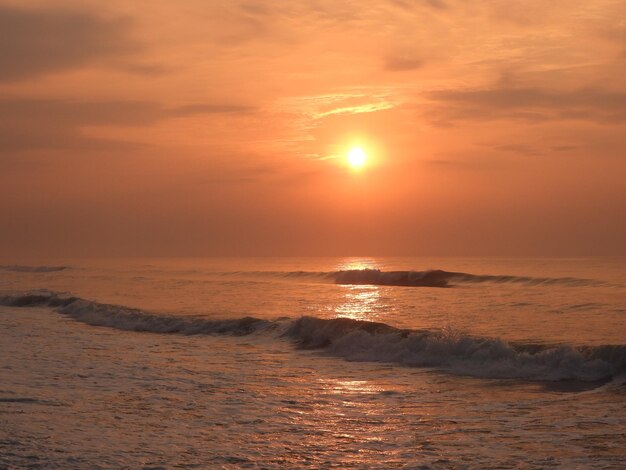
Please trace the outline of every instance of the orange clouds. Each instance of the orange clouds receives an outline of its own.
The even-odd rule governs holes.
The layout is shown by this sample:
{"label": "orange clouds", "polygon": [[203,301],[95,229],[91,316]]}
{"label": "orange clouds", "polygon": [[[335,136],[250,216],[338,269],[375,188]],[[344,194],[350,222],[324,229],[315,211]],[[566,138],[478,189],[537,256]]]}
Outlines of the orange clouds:
{"label": "orange clouds", "polygon": [[[626,87],[623,81],[625,3],[618,0],[527,2],[522,6],[499,0],[349,1],[185,1],[121,2],[29,0],[25,2],[0,1],[0,214],[6,228],[0,235],[0,253],[54,253],[57,248],[84,253],[133,253],[143,247],[151,254],[293,254],[361,254],[408,253],[441,254],[623,254],[626,191],[617,175],[626,174]],[[358,175],[351,174],[336,160],[356,141],[368,148],[372,165]],[[91,229],[80,237],[67,227],[69,219]],[[125,226],[111,246],[108,226]],[[72,175],[75,186],[54,184]],[[151,233],[152,242],[142,246],[139,240]],[[258,231],[256,246],[249,236]]]}

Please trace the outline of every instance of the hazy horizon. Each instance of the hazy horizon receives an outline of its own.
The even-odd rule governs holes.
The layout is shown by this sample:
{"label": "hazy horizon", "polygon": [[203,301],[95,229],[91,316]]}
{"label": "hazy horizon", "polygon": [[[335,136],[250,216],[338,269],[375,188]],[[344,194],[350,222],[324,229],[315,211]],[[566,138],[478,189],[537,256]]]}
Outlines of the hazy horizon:
{"label": "hazy horizon", "polygon": [[[512,2],[489,0],[469,3],[458,0],[314,1],[167,2],[0,0],[0,260],[118,257],[321,256],[491,256],[574,257],[626,255],[626,81],[625,1],[621,0]],[[346,159],[352,148],[360,148],[367,157],[362,167],[350,168]]]}

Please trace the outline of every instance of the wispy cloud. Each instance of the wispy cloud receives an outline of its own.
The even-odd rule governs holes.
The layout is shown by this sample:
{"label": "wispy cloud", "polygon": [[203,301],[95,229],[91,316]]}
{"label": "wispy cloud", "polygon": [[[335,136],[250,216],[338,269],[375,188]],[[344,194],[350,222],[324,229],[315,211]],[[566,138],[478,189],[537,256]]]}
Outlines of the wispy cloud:
{"label": "wispy cloud", "polygon": [[626,121],[626,92],[609,90],[602,88],[584,88],[571,91],[555,91],[538,88],[510,88],[503,85],[491,88],[472,90],[449,90],[430,93],[429,97],[439,104],[436,114],[442,121],[516,119],[539,122],[554,120],[571,120],[592,121],[602,123],[620,123]]}
{"label": "wispy cloud", "polygon": [[104,60],[118,61],[139,49],[139,45],[131,37],[131,20],[127,18],[105,19],[89,12],[54,9],[29,9],[0,6],[0,81],[11,81],[41,76],[49,73],[76,68]]}
{"label": "wispy cloud", "polygon": [[83,133],[83,128],[91,126],[122,126],[127,127],[148,126],[165,119],[202,114],[227,114],[249,112],[253,109],[246,106],[204,103],[168,108],[156,102],[146,101],[96,101],[88,102],[82,101],[43,99],[0,99],[0,154],[35,149],[61,149],[121,146],[135,145],[129,142],[105,140],[89,137]]}
{"label": "wispy cloud", "polygon": [[399,72],[416,70],[424,66],[424,62],[421,58],[409,56],[390,56],[385,61],[385,69],[391,71],[399,71]]}
{"label": "wispy cloud", "polygon": [[316,120],[335,115],[369,113],[390,109],[395,107],[399,104],[398,100],[393,98],[390,94],[385,93],[381,93],[377,90],[370,93],[362,92],[364,91],[320,95],[316,96],[302,97],[288,100],[285,105],[290,111],[302,114]]}
{"label": "wispy cloud", "polygon": [[383,110],[392,108],[396,105],[390,102],[379,102],[377,103],[368,103],[360,105],[354,106],[341,107],[337,108],[324,112],[319,112],[314,115],[315,119],[320,119],[328,116],[340,114],[348,114],[369,113]]}

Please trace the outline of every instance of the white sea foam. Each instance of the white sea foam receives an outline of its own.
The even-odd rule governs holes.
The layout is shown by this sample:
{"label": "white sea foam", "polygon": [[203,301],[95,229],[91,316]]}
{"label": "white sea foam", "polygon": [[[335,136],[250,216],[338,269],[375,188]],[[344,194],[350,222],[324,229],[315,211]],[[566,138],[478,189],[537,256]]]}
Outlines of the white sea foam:
{"label": "white sea foam", "polygon": [[[560,380],[574,380],[589,381],[606,380],[626,370],[626,345],[612,345],[588,347],[515,344],[496,338],[480,338],[447,329],[436,331],[402,330],[383,323],[360,321],[346,318],[324,319],[313,317],[303,317],[288,324],[282,335],[295,341],[300,348],[320,349],[331,355],[354,361],[390,362],[406,366],[439,368],[456,374],[490,378],[512,378],[553,381]],[[76,320],[95,326],[104,326],[122,330],[161,333],[175,333],[187,335],[210,334],[246,335],[262,331],[274,331],[284,323],[248,317],[218,320],[179,316],[159,315],[128,307],[104,304],[50,291],[34,291],[21,294],[0,296],[0,305],[27,307],[32,306],[48,306]]]}
{"label": "white sea foam", "polygon": [[24,307],[35,306],[44,306],[55,307],[57,312],[68,316],[78,321],[96,326],[104,326],[122,330],[151,332],[156,333],[177,333],[189,335],[198,334],[222,334],[245,335],[271,326],[272,322],[249,317],[221,320],[209,320],[190,317],[159,315],[132,308],[95,302],[79,298],[66,294],[43,290],[21,294],[0,296],[0,305]]}

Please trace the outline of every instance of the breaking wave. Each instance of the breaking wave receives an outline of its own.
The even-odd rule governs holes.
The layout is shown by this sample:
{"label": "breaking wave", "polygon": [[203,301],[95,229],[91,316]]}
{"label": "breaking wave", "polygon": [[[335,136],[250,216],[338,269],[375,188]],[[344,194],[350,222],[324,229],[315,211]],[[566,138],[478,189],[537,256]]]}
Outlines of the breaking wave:
{"label": "breaking wave", "polygon": [[15,272],[34,273],[43,273],[63,271],[63,270],[70,269],[66,266],[37,266],[15,265],[0,265],[0,270]]}
{"label": "breaking wave", "polygon": [[609,285],[602,281],[569,277],[554,278],[506,275],[484,275],[438,270],[410,271],[384,271],[377,269],[361,269],[324,272],[290,271],[226,272],[218,273],[224,276],[233,275],[240,275],[256,277],[268,277],[290,279],[300,279],[328,281],[343,285],[368,285],[445,288],[454,286],[458,284],[496,283],[504,283],[534,285],[557,285],[577,287],[584,286],[604,286]]}
{"label": "breaking wave", "polygon": [[605,283],[596,280],[567,277],[556,278],[503,275],[481,275],[440,270],[412,271],[383,271],[376,269],[365,269],[361,270],[349,270],[335,272],[333,278],[337,284],[364,284],[398,286],[429,287],[450,287],[456,284],[469,283],[510,283],[532,285],[553,285],[576,286],[605,285]]}
{"label": "breaking wave", "polygon": [[585,346],[524,344],[507,342],[501,339],[471,336],[455,330],[417,330],[399,329],[384,323],[362,321],[345,318],[324,319],[313,317],[303,317],[296,320],[269,321],[250,317],[221,320],[159,315],[128,307],[104,304],[50,291],[34,291],[20,294],[0,296],[0,305],[18,307],[52,307],[59,313],[90,325],[111,327],[121,330],[192,335],[207,334],[247,335],[259,332],[279,332],[280,337],[293,341],[298,348],[319,350],[327,354],[351,361],[364,361],[394,363],[404,366],[437,368],[454,374],[488,378],[508,378],[547,381],[573,380],[593,382],[623,376],[626,372],[626,345]]}
{"label": "breaking wave", "polygon": [[626,371],[626,345],[612,345],[588,347],[576,347],[567,345],[551,346],[547,345],[510,343],[500,339],[476,337],[452,330],[431,331],[405,330],[395,328],[387,324],[361,321],[346,318],[324,319],[312,317],[302,317],[293,323],[285,335],[295,340],[298,346],[305,349],[321,349],[331,355],[354,361],[372,361],[393,363],[408,366],[429,367],[446,370],[455,374],[489,378],[512,378],[549,381],[566,380],[596,381],[610,379],[615,375]]}
{"label": "breaking wave", "polygon": [[128,307],[99,303],[60,293],[49,291],[36,291],[23,294],[0,296],[0,305],[20,307],[50,307],[55,308],[57,312],[68,316],[78,321],[95,326],[104,326],[129,331],[163,333],[177,333],[189,335],[200,334],[220,334],[247,335],[259,330],[275,326],[272,322],[251,317],[245,317],[237,319],[217,320],[211,320],[189,317],[159,315]]}

